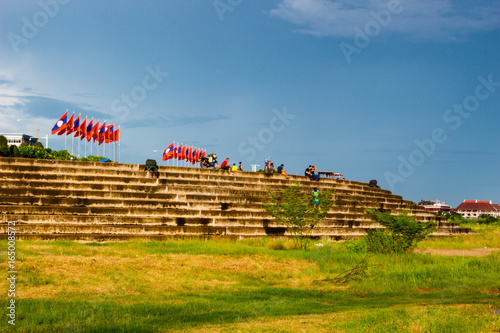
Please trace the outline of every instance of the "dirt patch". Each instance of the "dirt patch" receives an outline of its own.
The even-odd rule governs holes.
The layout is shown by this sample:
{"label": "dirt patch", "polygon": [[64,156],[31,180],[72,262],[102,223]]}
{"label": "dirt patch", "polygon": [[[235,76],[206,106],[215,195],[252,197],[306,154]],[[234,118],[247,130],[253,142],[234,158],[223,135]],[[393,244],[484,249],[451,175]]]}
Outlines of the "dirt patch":
{"label": "dirt patch", "polygon": [[466,250],[462,250],[440,249],[428,249],[422,250],[424,249],[415,250],[415,253],[419,253],[436,255],[451,256],[470,256],[477,257],[486,256],[496,251],[500,251],[500,248],[476,248],[478,249]]}

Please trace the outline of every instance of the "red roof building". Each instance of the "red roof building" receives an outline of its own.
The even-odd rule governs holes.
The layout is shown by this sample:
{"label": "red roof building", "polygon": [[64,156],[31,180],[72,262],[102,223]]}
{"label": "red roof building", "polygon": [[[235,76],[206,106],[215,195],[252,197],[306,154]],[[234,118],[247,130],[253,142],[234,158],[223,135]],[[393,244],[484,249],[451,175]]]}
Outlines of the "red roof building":
{"label": "red roof building", "polygon": [[477,218],[481,215],[486,214],[484,215],[489,215],[495,217],[500,217],[500,204],[494,204],[490,201],[469,200],[465,200],[454,210],[466,218]]}

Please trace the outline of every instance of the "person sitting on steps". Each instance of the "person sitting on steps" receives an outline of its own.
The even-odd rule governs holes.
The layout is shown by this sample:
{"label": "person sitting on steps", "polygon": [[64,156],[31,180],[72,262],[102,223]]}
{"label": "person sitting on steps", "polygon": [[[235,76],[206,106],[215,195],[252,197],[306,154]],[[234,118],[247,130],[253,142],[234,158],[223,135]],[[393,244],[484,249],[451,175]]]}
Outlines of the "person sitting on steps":
{"label": "person sitting on steps", "polygon": [[228,171],[230,175],[232,175],[231,168],[229,164],[229,158],[227,158],[222,162],[221,167],[221,169],[226,170]]}
{"label": "person sitting on steps", "polygon": [[286,179],[290,178],[289,177],[284,169],[284,164],[281,164],[277,169],[277,173],[280,174],[282,174],[285,178]]}

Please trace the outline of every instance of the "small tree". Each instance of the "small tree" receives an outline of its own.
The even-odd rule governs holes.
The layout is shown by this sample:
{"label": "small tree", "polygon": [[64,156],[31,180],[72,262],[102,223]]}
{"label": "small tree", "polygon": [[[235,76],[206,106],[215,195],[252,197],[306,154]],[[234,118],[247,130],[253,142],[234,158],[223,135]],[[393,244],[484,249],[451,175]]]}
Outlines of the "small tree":
{"label": "small tree", "polygon": [[297,182],[295,185],[287,187],[277,192],[273,192],[269,188],[267,189],[269,201],[264,206],[269,215],[273,216],[286,226],[288,230],[292,235],[295,243],[297,247],[307,249],[310,236],[314,227],[325,218],[333,203],[332,198],[334,193],[330,190],[323,190],[320,195],[320,202],[319,206],[313,205],[312,194],[309,189],[301,187]]}
{"label": "small tree", "polygon": [[398,215],[391,215],[389,210],[382,212],[370,209],[366,211],[372,216],[372,220],[386,227],[385,229],[376,229],[368,230],[366,238],[367,249],[369,252],[386,253],[405,253],[410,252],[415,248],[417,243],[421,241],[434,231],[435,222],[431,222],[419,223],[415,218],[408,216],[408,213],[404,212]]}
{"label": "small tree", "polygon": [[5,136],[1,135],[0,136],[0,156],[7,157],[9,156],[9,152],[8,141]]}

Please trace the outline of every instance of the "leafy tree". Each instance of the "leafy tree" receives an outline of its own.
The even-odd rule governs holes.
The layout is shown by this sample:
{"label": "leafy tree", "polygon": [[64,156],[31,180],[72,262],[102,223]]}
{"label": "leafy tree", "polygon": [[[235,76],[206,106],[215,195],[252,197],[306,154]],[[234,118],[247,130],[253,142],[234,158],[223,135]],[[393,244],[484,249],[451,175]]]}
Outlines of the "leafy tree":
{"label": "leafy tree", "polygon": [[44,148],[42,143],[38,141],[33,145],[33,147]]}
{"label": "leafy tree", "polygon": [[428,200],[421,200],[419,204],[420,205],[431,205],[435,204],[435,202]]}
{"label": "leafy tree", "polygon": [[9,146],[9,156],[12,157],[20,157],[20,154],[19,149],[16,145],[13,145]]}
{"label": "leafy tree", "polygon": [[5,136],[1,135],[0,138],[0,156],[7,157],[9,156],[9,152],[8,141]]}
{"label": "leafy tree", "polygon": [[271,191],[268,187],[268,202],[264,206],[269,215],[273,216],[286,226],[288,230],[292,235],[296,246],[300,248],[307,249],[310,236],[314,227],[325,218],[333,203],[332,198],[334,193],[330,190],[321,190],[319,207],[313,204],[312,194],[309,188],[304,188],[298,183],[276,192]]}
{"label": "leafy tree", "polygon": [[366,211],[372,216],[372,220],[379,223],[385,227],[385,229],[372,229],[367,231],[366,241],[367,247],[367,251],[379,253],[406,253],[410,252],[415,248],[417,243],[421,241],[434,231],[435,222],[430,222],[420,223],[415,218],[408,216],[408,212],[404,212],[398,215],[391,215],[390,211],[384,211],[382,212],[371,209]]}

